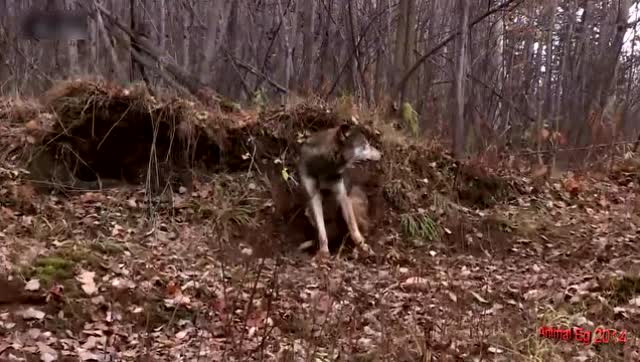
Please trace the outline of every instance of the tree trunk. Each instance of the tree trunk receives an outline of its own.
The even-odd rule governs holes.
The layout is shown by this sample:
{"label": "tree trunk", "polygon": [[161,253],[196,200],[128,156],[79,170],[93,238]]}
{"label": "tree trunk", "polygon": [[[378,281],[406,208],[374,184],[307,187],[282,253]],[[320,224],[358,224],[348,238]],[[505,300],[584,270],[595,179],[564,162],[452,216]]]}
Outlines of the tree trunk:
{"label": "tree trunk", "polygon": [[314,44],[315,16],[315,0],[305,0],[302,10],[302,18],[303,46],[301,79],[299,81],[301,90],[305,93],[309,93],[311,89],[315,71],[314,62],[314,56],[315,48]]}
{"label": "tree trunk", "polygon": [[458,0],[459,12],[459,30],[461,35],[458,40],[458,47],[456,57],[455,87],[456,113],[454,128],[453,145],[454,157],[459,160],[464,157],[465,149],[465,120],[464,116],[465,100],[466,59],[466,52],[469,30],[469,14],[470,0]]}

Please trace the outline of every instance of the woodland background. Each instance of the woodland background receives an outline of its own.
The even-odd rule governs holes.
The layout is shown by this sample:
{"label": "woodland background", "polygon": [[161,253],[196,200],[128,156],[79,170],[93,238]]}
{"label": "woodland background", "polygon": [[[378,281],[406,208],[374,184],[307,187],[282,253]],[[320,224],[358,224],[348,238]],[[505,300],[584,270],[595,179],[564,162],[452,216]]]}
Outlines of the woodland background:
{"label": "woodland background", "polygon": [[[209,1],[124,0],[82,5],[74,0],[49,0],[40,6],[90,10],[89,39],[76,41],[35,41],[21,38],[17,31],[20,16],[34,5],[33,1],[2,0],[0,31],[0,92],[7,94],[33,94],[49,87],[55,79],[85,75],[97,75],[126,83],[143,79],[150,84],[175,86],[174,82],[151,69],[167,62],[179,69],[183,79],[190,79],[236,101],[285,100],[292,95],[315,96],[325,99],[348,96],[358,104],[394,110],[419,125],[419,129],[454,141],[457,154],[486,150],[492,144],[498,149],[531,146],[542,148],[580,148],[575,152],[562,152],[560,159],[573,160],[591,155],[582,147],[633,141],[638,129],[637,112],[639,104],[636,0],[457,0],[365,0],[347,1],[325,0],[252,0]],[[102,19],[110,14],[154,46],[156,61],[140,65],[135,56],[136,45],[128,35]],[[96,18],[95,5],[108,12]]]}

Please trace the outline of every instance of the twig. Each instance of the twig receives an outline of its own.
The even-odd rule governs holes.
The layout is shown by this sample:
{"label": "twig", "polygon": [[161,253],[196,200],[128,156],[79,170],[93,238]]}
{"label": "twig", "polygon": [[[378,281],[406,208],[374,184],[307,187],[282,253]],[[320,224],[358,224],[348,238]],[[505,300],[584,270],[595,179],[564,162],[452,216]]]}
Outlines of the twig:
{"label": "twig", "polygon": [[[396,89],[392,94],[399,94],[399,90],[403,89],[405,84],[408,80],[424,61],[436,53],[459,35],[461,31],[457,31],[446,38],[415,62],[415,63],[406,73],[402,78],[396,87]],[[489,16],[497,12],[507,9],[513,3],[517,3],[509,10],[513,10],[524,2],[524,0],[508,0],[503,3],[487,11],[487,12],[473,20],[469,25],[469,29],[471,29],[476,25]]]}
{"label": "twig", "polygon": [[330,89],[326,94],[324,98],[325,102],[332,93],[333,93],[342,75],[345,71],[352,58],[355,57],[356,53],[359,48],[361,43],[366,36],[369,30],[374,23],[378,18],[386,13],[391,7],[387,7],[374,15],[364,29],[361,34],[357,42],[353,48],[351,53],[343,65],[340,71],[336,77]]}
{"label": "twig", "polygon": [[615,146],[622,145],[630,145],[635,143],[635,141],[621,141],[619,142],[615,142],[603,144],[597,144],[588,146],[580,147],[558,148],[554,150],[549,150],[529,151],[517,153],[513,154],[513,156],[522,156],[533,155],[546,154],[556,152],[574,151],[585,150],[590,150],[596,148],[602,148]]}
{"label": "twig", "polygon": [[131,110],[132,106],[130,105],[122,114],[121,116],[110,128],[99,143],[96,149],[99,150],[110,134],[125,117],[130,110]]}
{"label": "twig", "polygon": [[271,85],[277,90],[284,94],[288,94],[288,89],[275,81],[259,70],[252,66],[239,60],[231,54],[225,49],[224,50],[233,62],[260,78],[267,81]]}
{"label": "twig", "polygon": [[243,77],[239,69],[238,68],[238,62],[235,58],[227,49],[223,47],[223,50],[227,56],[231,61],[232,66],[234,70],[237,74],[239,79],[240,79],[243,89],[247,96],[247,97],[251,97],[251,92],[248,85],[246,81]]}

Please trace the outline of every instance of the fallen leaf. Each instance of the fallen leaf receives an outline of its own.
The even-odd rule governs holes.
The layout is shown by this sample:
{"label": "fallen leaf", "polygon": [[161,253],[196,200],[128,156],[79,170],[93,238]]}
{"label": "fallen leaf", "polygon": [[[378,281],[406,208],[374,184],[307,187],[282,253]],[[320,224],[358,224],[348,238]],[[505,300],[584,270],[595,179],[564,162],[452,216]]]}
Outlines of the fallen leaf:
{"label": "fallen leaf", "polygon": [[476,300],[482,303],[489,303],[488,301],[478,294],[472,291],[471,292],[471,293]]}
{"label": "fallen leaf", "polygon": [[30,279],[25,285],[24,289],[28,291],[36,291],[40,289],[40,284],[39,279]]}
{"label": "fallen leaf", "polygon": [[49,296],[54,298],[58,300],[61,300],[63,297],[63,293],[64,287],[60,284],[56,284],[49,289]]}
{"label": "fallen leaf", "polygon": [[122,232],[120,231],[126,230],[123,227],[117,224],[115,224],[111,232],[111,236],[117,236]]}
{"label": "fallen leaf", "polygon": [[93,336],[89,336],[86,341],[82,346],[83,349],[89,350],[95,348],[100,340],[100,338]]}
{"label": "fallen leaf", "polygon": [[27,330],[27,335],[33,340],[37,340],[40,336],[42,332],[40,329],[36,328],[29,328],[31,329]]}
{"label": "fallen leaf", "polygon": [[543,127],[540,131],[540,132],[539,136],[541,140],[544,140],[548,139],[550,135],[550,131],[548,129],[544,128]]}
{"label": "fallen leaf", "polygon": [[370,338],[363,337],[359,339],[358,338],[357,343],[358,347],[362,349],[363,350],[371,350],[373,345],[373,340]]}
{"label": "fallen leaf", "polygon": [[175,337],[180,340],[184,339],[188,334],[190,331],[189,327],[188,329],[183,330],[177,333],[176,333]]}
{"label": "fallen leaf", "polygon": [[19,315],[24,319],[28,320],[37,319],[42,319],[47,315],[43,312],[35,309],[32,307],[30,307],[25,310],[22,310],[16,313]]}
{"label": "fallen leaf", "polygon": [[36,130],[40,128],[40,126],[38,120],[34,119],[29,121],[23,126],[28,130]]}
{"label": "fallen leaf", "polygon": [[84,202],[85,203],[89,203],[100,202],[105,200],[105,195],[104,197],[101,193],[91,192],[86,192],[88,193],[84,193],[80,196],[80,200]]}
{"label": "fallen leaf", "polygon": [[531,171],[531,173],[530,177],[533,179],[539,179],[546,175],[549,171],[548,167],[544,164],[540,164],[535,166],[534,167]]}
{"label": "fallen leaf", "polygon": [[188,296],[184,296],[179,289],[172,298],[168,298],[164,300],[166,306],[168,307],[172,307],[180,305],[182,305],[186,306],[191,304],[191,300]]}
{"label": "fallen leaf", "polygon": [[87,295],[91,295],[97,292],[97,288],[95,284],[94,278],[95,276],[95,272],[85,271],[87,270],[82,270],[80,274],[76,278],[81,284],[82,289]]}
{"label": "fallen leaf", "polygon": [[81,348],[77,348],[76,353],[77,351],[78,358],[83,361],[87,361],[92,360],[97,361],[101,361],[102,359],[100,355],[93,353],[85,349]]}
{"label": "fallen leaf", "polygon": [[5,207],[1,207],[0,210],[0,214],[3,218],[12,220],[16,218],[15,212],[14,211],[10,209]]}
{"label": "fallen leaf", "polygon": [[568,192],[572,195],[577,195],[582,192],[582,186],[573,176],[563,180],[563,186],[567,192]]}
{"label": "fallen leaf", "polygon": [[58,353],[53,349],[46,344],[42,342],[36,342],[36,344],[40,353],[40,357],[41,361],[46,362],[51,362],[57,360],[58,356]]}
{"label": "fallen leaf", "polygon": [[428,289],[428,282],[426,278],[418,277],[411,277],[407,279],[400,285],[404,288],[420,290],[424,290]]}
{"label": "fallen leaf", "polygon": [[178,290],[178,287],[175,281],[171,280],[167,285],[165,289],[165,293],[170,296],[171,296],[175,295]]}
{"label": "fallen leaf", "polygon": [[540,290],[534,289],[527,291],[524,296],[524,299],[528,301],[541,299],[540,298],[544,295],[543,294]]}

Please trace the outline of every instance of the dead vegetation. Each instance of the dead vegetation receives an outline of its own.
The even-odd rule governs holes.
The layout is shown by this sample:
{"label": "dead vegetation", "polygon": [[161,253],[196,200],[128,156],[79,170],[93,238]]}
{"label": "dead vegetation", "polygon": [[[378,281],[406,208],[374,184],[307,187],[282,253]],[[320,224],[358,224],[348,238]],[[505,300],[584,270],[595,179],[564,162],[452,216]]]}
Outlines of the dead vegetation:
{"label": "dead vegetation", "polygon": [[[0,299],[0,334],[9,344],[0,343],[0,354],[33,353],[45,358],[62,353],[85,360],[112,357],[119,360],[204,358],[208,360],[298,360],[301,356],[343,360],[449,360],[483,356],[492,360],[551,360],[572,356],[599,357],[602,348],[541,339],[536,329],[555,317],[572,326],[600,324],[638,334],[638,287],[637,232],[640,222],[633,212],[638,181],[611,182],[634,172],[627,166],[612,170],[610,178],[571,177],[532,188],[531,180],[514,170],[492,170],[475,162],[456,163],[438,142],[413,142],[409,136],[391,135],[384,123],[361,112],[335,111],[326,104],[302,103],[294,106],[253,111],[230,105],[214,107],[183,99],[153,97],[141,86],[124,87],[100,81],[68,81],[55,86],[37,102],[6,99],[0,103],[0,182],[0,256],[10,297]],[[311,265],[309,254],[297,252],[298,245],[316,236],[305,215],[294,166],[300,141],[312,132],[343,123],[357,123],[384,155],[381,163],[359,165],[351,175],[369,197],[370,228],[367,240],[379,256],[372,260],[352,259],[344,221],[328,219],[334,251],[340,255],[328,266]],[[603,360],[621,360],[638,352],[631,342],[623,347],[611,346]]]}

